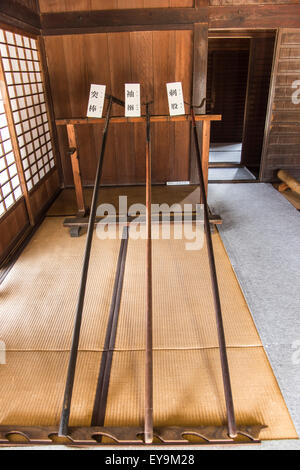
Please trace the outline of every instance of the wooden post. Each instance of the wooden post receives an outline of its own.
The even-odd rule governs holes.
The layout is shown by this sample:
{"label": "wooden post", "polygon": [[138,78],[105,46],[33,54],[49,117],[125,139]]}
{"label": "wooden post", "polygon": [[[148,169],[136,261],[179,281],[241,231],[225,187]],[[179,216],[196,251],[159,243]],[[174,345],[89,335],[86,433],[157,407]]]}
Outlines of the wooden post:
{"label": "wooden post", "polygon": [[69,124],[67,126],[67,132],[71,155],[70,155],[73,173],[75,189],[77,202],[78,212],[78,216],[85,216],[86,212],[86,208],[84,200],[83,190],[81,178],[79,162],[78,155],[78,149],[75,129],[75,125]]}
{"label": "wooden post", "polygon": [[198,8],[208,7],[209,5],[209,0],[195,0],[195,6],[196,10]]}
{"label": "wooden post", "polygon": [[[195,106],[199,105],[206,96],[207,74],[208,46],[208,24],[199,23],[194,25],[194,53],[193,76],[193,89],[192,104]],[[199,183],[196,152],[193,136],[191,134],[190,159],[190,182],[194,184]],[[202,157],[203,171],[206,176],[205,169],[208,165],[209,153]],[[203,132],[203,124],[200,123],[196,125],[200,134]],[[201,110],[194,109],[196,114],[205,113],[205,104]]]}
{"label": "wooden post", "polygon": [[[205,191],[207,195],[208,192],[208,179],[209,159],[210,141],[210,137],[211,121],[203,121],[202,126],[202,167],[204,179]],[[203,199],[201,196],[201,203],[203,203]]]}
{"label": "wooden post", "polygon": [[49,126],[54,156],[55,160],[55,164],[58,170],[61,185],[63,182],[63,173],[62,169],[60,153],[59,149],[57,131],[55,123],[55,118],[54,107],[52,97],[48,67],[47,59],[46,55],[44,38],[41,36],[37,39],[38,49],[38,54],[41,67],[41,73],[46,99],[46,106],[48,118]]}
{"label": "wooden post", "polygon": [[300,195],[300,182],[298,181],[291,175],[286,171],[284,170],[279,170],[277,174],[278,178],[285,184],[281,184],[278,189],[282,192],[286,189],[289,188],[296,193]]}

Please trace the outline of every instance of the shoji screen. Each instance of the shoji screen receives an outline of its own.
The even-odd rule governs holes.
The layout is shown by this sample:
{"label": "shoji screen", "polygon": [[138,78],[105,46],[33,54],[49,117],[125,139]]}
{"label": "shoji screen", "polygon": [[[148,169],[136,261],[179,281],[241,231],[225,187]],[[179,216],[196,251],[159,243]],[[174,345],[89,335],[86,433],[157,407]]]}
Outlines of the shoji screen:
{"label": "shoji screen", "polygon": [[1,92],[0,89],[0,217],[6,213],[22,195],[22,190],[21,190],[19,177],[17,173],[17,168],[10,135]]}
{"label": "shoji screen", "polygon": [[44,92],[39,55],[36,40],[22,35],[0,30],[0,50],[4,74],[12,111],[21,157],[24,174],[28,192],[33,189],[55,165]]}

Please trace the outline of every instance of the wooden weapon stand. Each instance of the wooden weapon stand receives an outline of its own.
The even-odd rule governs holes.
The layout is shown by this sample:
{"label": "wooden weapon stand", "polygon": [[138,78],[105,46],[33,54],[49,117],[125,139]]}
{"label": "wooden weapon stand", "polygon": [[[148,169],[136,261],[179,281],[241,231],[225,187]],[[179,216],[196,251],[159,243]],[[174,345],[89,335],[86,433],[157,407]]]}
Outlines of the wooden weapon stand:
{"label": "wooden weapon stand", "polygon": [[[69,145],[69,152],[71,160],[75,189],[77,204],[77,217],[69,218],[65,219],[64,226],[69,227],[71,237],[79,237],[81,228],[88,226],[88,208],[85,202],[81,177],[78,146],[76,135],[75,126],[80,125],[103,124],[106,119],[76,118],[70,119],[60,119],[56,120],[56,126],[67,126],[67,130]],[[203,122],[203,127],[201,147],[202,159],[202,166],[206,191],[208,186],[208,178],[209,156],[211,121],[221,121],[221,115],[197,115],[194,119],[198,122]],[[161,115],[162,116],[150,116],[150,123],[169,122],[180,122],[191,121],[191,115],[185,115],[173,117]],[[111,123],[146,123],[146,116],[129,118],[120,116],[111,118]],[[222,220],[220,216],[214,215],[210,212],[209,217],[211,225],[213,228],[218,224],[222,224]],[[97,217],[95,223],[101,222],[101,218]]]}

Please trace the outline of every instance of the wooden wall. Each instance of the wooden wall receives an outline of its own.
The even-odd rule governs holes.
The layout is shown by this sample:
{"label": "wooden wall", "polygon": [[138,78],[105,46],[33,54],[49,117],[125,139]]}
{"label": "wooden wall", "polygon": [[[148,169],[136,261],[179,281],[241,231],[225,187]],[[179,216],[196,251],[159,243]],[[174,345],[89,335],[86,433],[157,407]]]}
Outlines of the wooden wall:
{"label": "wooden wall", "polygon": [[17,2],[26,7],[30,10],[36,13],[39,13],[39,0],[17,0]]}
{"label": "wooden wall", "polygon": [[12,247],[29,225],[29,220],[24,198],[21,198],[16,204],[13,209],[6,213],[0,220],[0,265],[9,252]]}
{"label": "wooden wall", "polygon": [[255,4],[292,4],[297,3],[297,0],[209,0],[209,5],[217,6],[234,5]]}
{"label": "wooden wall", "polygon": [[[120,98],[124,99],[124,82],[141,83],[142,102],[154,100],[153,114],[168,114],[168,107],[165,83],[175,81],[182,81],[186,102],[191,100],[192,72],[192,55],[193,47],[191,31],[156,31],[154,32],[134,32],[68,36],[46,37],[45,42],[55,114],[56,118],[77,117],[84,117],[86,113],[90,83],[107,84],[107,91]],[[143,124],[114,124],[109,130],[108,144],[102,180],[104,184],[125,184],[145,182],[145,130]],[[153,125],[153,182],[163,182],[173,180],[189,180],[190,127],[188,123],[175,123],[171,125],[164,123]],[[93,184],[101,139],[101,125],[88,125],[77,128],[83,184]],[[67,153],[67,142],[65,130],[59,129],[59,135],[64,181],[67,186],[73,184],[70,162]],[[125,110],[115,105],[113,109],[113,115],[122,115]]]}
{"label": "wooden wall", "polygon": [[294,81],[300,80],[300,29],[281,29],[278,34],[276,52],[273,71],[270,99],[268,109],[268,116],[266,128],[267,132],[265,137],[261,173],[261,178],[266,181],[272,180],[276,179],[276,173],[278,169],[288,169],[295,177],[300,176],[300,104],[294,104],[292,101],[292,95],[296,90],[293,86]]}
{"label": "wooden wall", "polygon": [[[0,266],[5,257],[10,251],[15,244],[15,243],[29,227],[30,224],[27,210],[24,198],[22,197],[0,220]],[[48,204],[57,192],[59,185],[59,179],[58,170],[51,171],[29,194],[30,204],[35,219],[37,222],[42,215]]]}
{"label": "wooden wall", "polygon": [[178,7],[194,7],[194,0],[39,0],[41,13],[64,12],[64,11],[97,10],[123,9],[140,8],[155,8]]}
{"label": "wooden wall", "polygon": [[[211,6],[245,5],[246,4],[290,4],[297,3],[297,0],[39,0],[41,13],[46,13],[70,11],[91,10],[127,9],[136,8],[155,8],[178,7],[194,7],[195,3],[204,6],[206,3]],[[35,0],[22,0],[27,3]]]}

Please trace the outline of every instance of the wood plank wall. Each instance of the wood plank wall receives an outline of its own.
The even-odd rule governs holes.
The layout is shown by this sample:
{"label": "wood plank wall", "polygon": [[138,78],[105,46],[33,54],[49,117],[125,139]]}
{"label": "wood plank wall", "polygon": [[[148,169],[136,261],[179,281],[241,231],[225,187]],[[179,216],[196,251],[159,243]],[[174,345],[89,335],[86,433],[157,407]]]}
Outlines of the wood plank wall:
{"label": "wood plank wall", "polygon": [[[5,257],[9,252],[19,238],[29,226],[29,219],[24,198],[22,197],[0,220],[0,265]],[[40,184],[35,187],[30,194],[30,204],[36,221],[39,220],[48,204],[55,195],[59,187],[59,178],[58,171],[54,170],[43,179]]]}
{"label": "wood plank wall", "polygon": [[26,7],[30,10],[36,13],[39,13],[39,4],[38,0],[17,0],[17,2]]}
{"label": "wood plank wall", "polygon": [[[276,52],[273,69],[270,99],[268,109],[268,115],[266,128],[267,132],[265,137],[263,153],[263,158],[261,170],[261,179],[268,181],[276,179],[276,173],[278,169],[287,169],[296,177],[300,177],[300,104],[294,104],[292,100],[293,93],[299,89],[300,71],[300,29],[280,29],[278,34]],[[293,88],[294,81],[298,81],[298,88]]]}
{"label": "wood plank wall", "polygon": [[70,11],[91,10],[89,11],[98,10],[124,9],[141,8],[155,8],[178,7],[194,7],[194,0],[40,0],[40,7],[41,13],[59,12]]}
{"label": "wood plank wall", "polygon": [[215,6],[234,5],[255,4],[292,4],[297,3],[297,0],[209,0],[209,5]]}
{"label": "wood plank wall", "polygon": [[[155,8],[178,7],[194,7],[196,2],[205,5],[206,0],[179,0],[39,0],[41,13],[49,13],[70,11],[91,10],[89,11],[98,10],[124,9],[139,8]],[[246,5],[244,4],[290,4],[297,3],[297,0],[207,0],[207,4],[211,6]],[[34,2],[34,0],[23,0],[24,3]]]}
{"label": "wood plank wall", "polygon": [[[124,99],[124,82],[141,82],[141,93],[143,103],[154,99],[153,114],[168,114],[168,107],[165,83],[175,81],[182,81],[184,94],[186,101],[191,101],[193,40],[191,31],[156,31],[154,32],[134,32],[103,34],[46,37],[45,42],[55,114],[56,118],[81,117],[86,115],[90,83],[102,83],[107,85],[107,91],[120,98]],[[142,183],[145,179],[145,130],[143,124],[129,124],[121,125],[115,124],[110,127],[103,176],[103,184],[119,184]],[[189,123],[164,123],[153,125],[153,183],[189,179],[190,128]],[[101,140],[101,125],[77,127],[83,183],[87,185],[93,183]],[[67,152],[67,142],[65,130],[58,129],[64,179],[66,185],[73,185],[70,161]],[[116,104],[113,108],[113,115],[122,115],[125,111]]]}
{"label": "wood plank wall", "polygon": [[24,232],[29,225],[29,220],[24,198],[21,198],[12,209],[0,219],[0,266],[3,259],[8,253],[17,240],[20,235]]}

